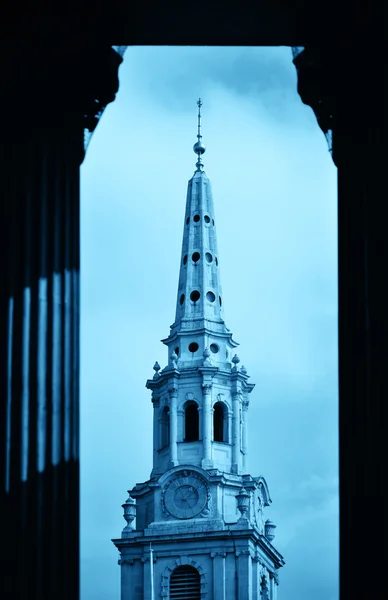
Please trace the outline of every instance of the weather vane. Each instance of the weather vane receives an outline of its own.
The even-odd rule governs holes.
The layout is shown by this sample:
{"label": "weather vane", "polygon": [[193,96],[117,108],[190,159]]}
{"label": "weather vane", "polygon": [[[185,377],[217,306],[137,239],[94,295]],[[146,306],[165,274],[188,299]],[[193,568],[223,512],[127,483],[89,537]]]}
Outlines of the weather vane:
{"label": "weather vane", "polygon": [[202,136],[201,133],[201,111],[202,101],[200,97],[197,102],[198,110],[198,130],[197,137],[198,141],[194,144],[193,149],[198,156],[198,160],[196,164],[197,171],[201,171],[203,167],[201,156],[206,150],[205,146],[201,141]]}

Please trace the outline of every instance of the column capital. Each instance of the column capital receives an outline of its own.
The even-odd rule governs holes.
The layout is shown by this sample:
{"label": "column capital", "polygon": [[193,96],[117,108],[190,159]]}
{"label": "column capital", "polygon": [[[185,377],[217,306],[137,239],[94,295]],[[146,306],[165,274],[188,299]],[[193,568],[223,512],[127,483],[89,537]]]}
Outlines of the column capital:
{"label": "column capital", "polygon": [[226,552],[212,552],[211,554],[211,558],[213,559],[218,557],[222,558],[226,558],[227,554]]}
{"label": "column capital", "polygon": [[154,407],[158,407],[160,402],[160,395],[153,394],[151,398],[152,404],[153,402]]}
{"label": "column capital", "polygon": [[168,392],[171,398],[177,397],[178,391],[178,389],[176,385],[172,385],[168,390]]}
{"label": "column capital", "polygon": [[279,575],[277,571],[270,571],[269,574],[270,578],[275,580],[276,585],[279,585]]}
{"label": "column capital", "polygon": [[210,394],[212,389],[212,384],[210,383],[203,383],[202,386],[202,390],[204,394]]}
{"label": "column capital", "polygon": [[249,400],[247,399],[243,399],[242,402],[242,407],[243,411],[247,411],[249,406]]}
{"label": "column capital", "polygon": [[241,390],[237,390],[231,395],[233,396],[233,400],[239,401],[243,401],[243,394]]}
{"label": "column capital", "polygon": [[121,566],[125,564],[128,564],[132,566],[134,563],[134,558],[127,558],[125,557],[118,560],[118,564]]}

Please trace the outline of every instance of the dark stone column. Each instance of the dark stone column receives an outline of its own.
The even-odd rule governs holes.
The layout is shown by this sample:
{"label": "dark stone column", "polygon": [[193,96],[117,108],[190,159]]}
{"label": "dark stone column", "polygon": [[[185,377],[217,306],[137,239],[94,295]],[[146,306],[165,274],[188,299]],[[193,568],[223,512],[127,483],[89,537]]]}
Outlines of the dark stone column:
{"label": "dark stone column", "polygon": [[[382,64],[382,48],[376,31],[375,42],[360,43],[342,41],[324,48],[308,48],[294,62],[298,70],[298,90],[303,101],[312,107],[323,131],[333,130],[332,157],[338,168],[338,297],[339,341],[340,533],[340,598],[376,599],[386,597],[380,590],[381,578],[374,576],[376,557],[386,555],[386,497],[383,491],[383,478],[386,470],[387,440],[387,425],[388,299],[387,270],[388,254],[385,145],[386,125],[384,120],[385,102],[385,73]],[[362,573],[356,576],[354,567],[362,562]],[[354,34],[358,29],[350,26],[343,31]],[[368,30],[367,21],[363,22],[363,31]]]}
{"label": "dark stone column", "polygon": [[109,49],[77,47],[74,41],[67,46],[45,45],[42,40],[34,45],[12,44],[1,55],[2,90],[1,109],[3,124],[0,138],[1,224],[0,236],[2,276],[0,294],[0,546],[2,573],[0,580],[0,599],[78,600],[79,595],[79,279],[80,273],[79,168],[84,156],[83,140],[85,124],[97,123],[96,113],[113,98],[117,89],[117,68],[122,60]]}
{"label": "dark stone column", "polygon": [[[381,48],[369,44],[342,48],[339,65],[337,126],[333,136],[333,156],[338,167],[338,228],[339,360],[340,509],[340,598],[376,599],[385,597],[380,577],[376,576],[376,558],[386,556],[386,520],[387,500],[383,487],[386,469],[387,443],[388,286],[386,281],[388,253],[386,182],[384,102],[384,73],[375,73],[382,60]],[[356,575],[355,568],[356,564],[362,564],[362,572]]]}
{"label": "dark stone column", "polygon": [[[2,480],[1,531],[2,557],[7,565],[1,583],[6,585],[1,598],[78,598],[78,583],[79,427],[78,423],[79,377],[79,156],[70,133],[73,128],[69,129],[41,128],[30,138],[21,132],[2,149],[1,165],[3,186],[7,193],[3,204],[2,257],[6,262],[5,285],[2,291],[1,314],[2,325],[1,340],[3,358],[1,384],[1,452]],[[78,138],[81,145],[83,132],[79,124]],[[15,561],[19,575],[14,579]]]}

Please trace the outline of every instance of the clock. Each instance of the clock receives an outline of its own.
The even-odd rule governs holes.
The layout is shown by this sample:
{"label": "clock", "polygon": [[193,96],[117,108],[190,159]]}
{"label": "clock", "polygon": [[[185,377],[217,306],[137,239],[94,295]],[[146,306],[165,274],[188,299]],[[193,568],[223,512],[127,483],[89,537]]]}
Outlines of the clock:
{"label": "clock", "polygon": [[204,479],[194,471],[185,470],[175,474],[174,478],[169,481],[164,489],[163,498],[164,507],[171,516],[181,519],[190,519],[200,514],[206,508],[208,497],[208,488]]}

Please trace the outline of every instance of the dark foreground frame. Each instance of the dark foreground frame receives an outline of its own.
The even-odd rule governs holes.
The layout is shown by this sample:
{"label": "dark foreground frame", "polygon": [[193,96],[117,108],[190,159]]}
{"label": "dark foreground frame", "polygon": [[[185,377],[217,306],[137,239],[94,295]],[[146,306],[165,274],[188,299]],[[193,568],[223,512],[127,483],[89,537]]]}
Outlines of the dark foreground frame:
{"label": "dark foreground frame", "polygon": [[79,167],[84,157],[83,130],[93,130],[104,106],[113,101],[118,88],[119,55],[110,47],[115,44],[282,45],[306,47],[311,59],[299,67],[298,92],[318,115],[329,115],[333,133],[333,159],[338,168],[340,518],[340,599],[382,599],[382,560],[386,554],[383,477],[387,443],[387,398],[388,290],[385,280],[387,256],[384,144],[385,137],[383,53],[379,45],[378,18],[372,3],[365,15],[353,8],[341,17],[330,3],[308,8],[303,1],[210,1],[200,6],[185,0],[151,1],[119,6],[114,1],[89,8],[87,18],[10,18],[0,24],[8,41],[1,43],[2,111],[3,122],[0,143],[1,199],[0,380],[1,567],[0,592],[1,599],[77,600],[79,596],[79,457],[78,453],[79,281]]}

